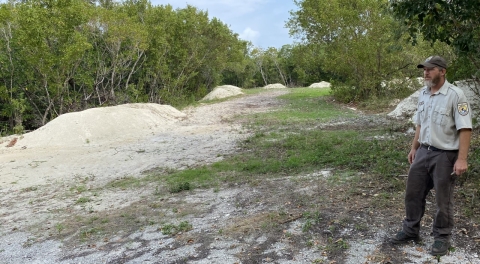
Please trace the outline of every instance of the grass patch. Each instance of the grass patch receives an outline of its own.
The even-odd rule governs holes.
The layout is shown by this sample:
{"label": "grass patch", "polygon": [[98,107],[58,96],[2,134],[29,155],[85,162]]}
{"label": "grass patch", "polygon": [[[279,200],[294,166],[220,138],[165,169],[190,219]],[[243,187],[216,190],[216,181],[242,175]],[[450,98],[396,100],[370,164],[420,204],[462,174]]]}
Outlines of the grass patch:
{"label": "grass patch", "polygon": [[312,228],[312,226],[317,225],[321,222],[322,218],[320,212],[316,211],[317,212],[307,212],[303,213],[303,217],[305,220],[304,225],[303,223],[302,230],[303,232],[307,232],[311,230]]}
{"label": "grass patch", "polygon": [[74,186],[70,188],[70,190],[71,192],[79,194],[84,192],[87,191],[87,187],[84,185],[77,185],[79,186]]}
{"label": "grass patch", "polygon": [[123,177],[125,178],[117,179],[109,183],[106,187],[112,188],[116,188],[123,189],[132,188],[136,187],[141,186],[144,181],[145,180],[141,178],[129,177]]}
{"label": "grass patch", "polygon": [[89,202],[93,200],[92,199],[88,197],[82,197],[78,199],[77,199],[75,203],[78,204],[84,204]]}
{"label": "grass patch", "polygon": [[[242,183],[261,184],[264,179],[287,175],[294,176],[330,168],[333,172],[326,181],[328,186],[335,186],[337,203],[345,202],[349,199],[360,199],[377,210],[387,209],[394,202],[397,206],[402,195],[397,193],[404,190],[403,178],[395,177],[408,171],[406,156],[412,139],[412,135],[405,135],[392,126],[360,129],[334,129],[324,130],[318,129],[319,125],[335,118],[355,118],[356,113],[331,102],[327,97],[329,93],[328,89],[297,89],[290,89],[291,93],[280,97],[286,102],[286,108],[278,111],[253,115],[248,117],[248,126],[254,132],[252,136],[243,142],[238,152],[222,161],[209,165],[180,171],[160,169],[151,171],[142,178],[128,177],[110,182],[106,187],[122,189],[142,187],[149,185],[155,189],[155,194],[141,201],[107,215],[105,213],[95,218],[69,219],[55,227],[60,235],[68,237],[72,231],[81,229],[80,237],[83,241],[102,234],[115,234],[119,229],[128,232],[156,223],[163,223],[159,229],[166,235],[173,235],[194,228],[187,222],[181,222],[177,225],[165,222],[165,218],[171,221],[172,217],[194,214],[195,208],[182,208],[182,204],[172,204],[162,197],[198,188],[217,188],[222,184]],[[334,255],[348,248],[348,243],[337,235],[348,223],[355,222],[351,226],[359,232],[368,229],[368,224],[347,218],[329,222],[329,212],[311,208],[312,199],[301,199],[300,194],[295,194],[295,210],[311,210],[316,212],[306,212],[297,218],[304,218],[303,231],[321,233],[327,229],[331,234],[322,249],[330,255]],[[258,230],[266,231],[274,230],[297,217],[281,211],[254,213],[218,232],[226,234],[244,234]],[[473,217],[478,216],[479,180],[474,176],[480,168],[480,140],[469,157],[476,162],[471,167],[471,172],[459,180],[465,187],[460,193],[467,202],[463,213]],[[81,193],[86,191],[85,185],[72,187],[71,192]],[[317,197],[318,201],[329,202],[329,197]],[[76,203],[86,203],[88,198],[79,198]],[[362,208],[349,208],[361,212],[367,210]],[[254,93],[262,91],[253,89],[248,91]],[[405,127],[395,123],[396,127]]]}
{"label": "grass patch", "polygon": [[350,131],[326,131],[310,130],[295,134],[285,134],[280,140],[276,134],[258,134],[248,140],[245,147],[252,150],[240,156],[233,157],[230,161],[237,164],[239,171],[247,172],[253,174],[270,174],[299,173],[306,170],[311,171],[319,168],[330,167],[360,171],[370,171],[383,176],[391,176],[403,173],[407,166],[405,158],[405,153],[402,146],[410,139],[403,136],[399,136],[393,140],[384,141],[378,140],[369,140],[374,135],[380,132]]}
{"label": "grass patch", "polygon": [[326,121],[338,117],[352,117],[356,115],[352,110],[338,105],[330,103],[327,96],[331,93],[329,88],[322,89],[300,88],[294,88],[290,93],[280,96],[279,99],[285,100],[287,106],[279,110],[267,113],[252,115],[254,124],[262,126],[266,124],[271,125],[304,125],[304,123],[309,123],[321,121]]}
{"label": "grass patch", "polygon": [[[249,126],[255,133],[242,144],[243,150],[234,155],[214,164],[186,170],[166,172],[162,174],[150,174],[149,180],[157,181],[166,186],[170,193],[175,193],[199,187],[210,187],[215,186],[222,182],[253,182],[257,180],[251,175],[277,176],[310,172],[326,167],[344,170],[370,172],[387,178],[405,173],[408,168],[406,157],[408,147],[411,141],[411,136],[400,133],[394,135],[395,131],[388,125],[375,129],[355,130],[341,129],[320,130],[315,127],[335,118],[354,118],[357,114],[351,110],[330,102],[328,98],[330,89],[295,88],[288,94],[281,96],[281,100],[286,100],[286,107],[282,110],[248,116]],[[111,184],[111,186],[123,188],[137,184],[138,179],[128,178]],[[252,89],[252,94],[259,91]]]}
{"label": "grass patch", "polygon": [[193,226],[187,221],[183,221],[178,224],[179,225],[170,224],[166,224],[159,228],[162,233],[162,234],[167,235],[173,236],[181,232],[187,232],[193,229]]}

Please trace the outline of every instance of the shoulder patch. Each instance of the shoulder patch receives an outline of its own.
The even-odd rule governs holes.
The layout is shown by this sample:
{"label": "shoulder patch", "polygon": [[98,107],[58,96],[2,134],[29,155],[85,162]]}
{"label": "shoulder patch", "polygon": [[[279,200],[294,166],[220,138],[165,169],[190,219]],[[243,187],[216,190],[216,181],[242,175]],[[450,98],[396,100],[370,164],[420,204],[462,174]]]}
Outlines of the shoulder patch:
{"label": "shoulder patch", "polygon": [[464,102],[465,103],[460,103],[457,105],[458,113],[463,116],[467,115],[469,112],[469,110],[468,103]]}

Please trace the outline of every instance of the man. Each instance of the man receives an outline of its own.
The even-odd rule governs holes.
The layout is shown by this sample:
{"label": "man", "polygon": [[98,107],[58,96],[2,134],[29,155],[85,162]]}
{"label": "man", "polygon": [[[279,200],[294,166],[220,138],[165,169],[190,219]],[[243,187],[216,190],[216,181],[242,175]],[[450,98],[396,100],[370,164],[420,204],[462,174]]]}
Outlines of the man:
{"label": "man", "polygon": [[417,114],[415,119],[416,131],[408,157],[410,165],[406,187],[405,204],[406,216],[403,222],[403,228],[390,241],[395,244],[400,244],[419,240],[420,223],[425,211],[426,197],[431,189],[435,189],[436,206],[437,210],[434,218],[433,227],[434,242],[431,249],[431,254],[435,256],[446,255],[450,246],[450,239],[454,223],[454,215],[453,194],[455,183],[455,179],[467,171],[467,156],[470,143],[472,124],[470,106],[462,90],[448,82],[445,78],[447,66],[446,60],[439,56],[432,56],[416,67],[423,69],[425,86],[420,92],[417,108]]}

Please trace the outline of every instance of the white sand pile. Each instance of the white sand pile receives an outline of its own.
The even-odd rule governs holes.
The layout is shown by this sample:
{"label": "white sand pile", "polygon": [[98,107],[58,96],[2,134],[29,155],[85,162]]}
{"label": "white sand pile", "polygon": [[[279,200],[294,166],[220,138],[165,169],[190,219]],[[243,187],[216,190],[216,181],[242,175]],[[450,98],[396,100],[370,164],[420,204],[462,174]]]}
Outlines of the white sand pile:
{"label": "white sand pile", "polygon": [[270,84],[263,87],[263,88],[268,89],[281,88],[285,88],[287,87],[282,84],[278,83],[275,84]]}
{"label": "white sand pile", "polygon": [[44,126],[32,132],[26,134],[18,140],[14,147],[17,148],[25,147],[62,146],[97,145],[103,142],[109,142],[134,138],[140,135],[146,135],[161,130],[169,125],[187,116],[171,106],[148,103],[146,104],[128,104],[110,107],[94,108],[79,112],[74,112],[61,115]]}
{"label": "white sand pile", "polygon": [[[388,114],[389,117],[401,119],[406,118],[410,118],[413,122],[416,113],[419,94],[419,90],[418,90],[398,104],[395,110],[394,110]],[[476,87],[480,87],[479,83],[475,84],[475,82],[471,80],[463,80],[454,82],[454,83],[458,88],[462,89],[471,107],[473,116],[471,117],[475,118],[479,117],[480,109],[480,101],[477,96],[475,91]],[[413,79],[419,82],[423,80],[423,78],[419,78],[417,79]]]}
{"label": "white sand pile", "polygon": [[420,96],[420,91],[418,90],[405,99],[399,103],[393,111],[387,114],[388,117],[396,118],[398,119],[409,118],[413,116],[415,114],[417,106],[418,100],[419,94]]}
{"label": "white sand pile", "polygon": [[328,82],[322,81],[318,83],[314,83],[309,86],[309,88],[328,88],[332,85]]}
{"label": "white sand pile", "polygon": [[243,94],[242,89],[238,87],[230,85],[222,85],[224,86],[219,86],[215,88],[200,101],[219,99],[238,95]]}

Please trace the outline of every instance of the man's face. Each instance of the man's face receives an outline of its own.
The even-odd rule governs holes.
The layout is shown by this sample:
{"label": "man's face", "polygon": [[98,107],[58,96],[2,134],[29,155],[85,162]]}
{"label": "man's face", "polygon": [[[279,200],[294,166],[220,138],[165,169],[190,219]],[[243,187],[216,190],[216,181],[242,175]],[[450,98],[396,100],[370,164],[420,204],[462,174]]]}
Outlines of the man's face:
{"label": "man's face", "polygon": [[441,81],[442,76],[444,75],[443,71],[436,67],[430,68],[425,67],[423,68],[424,72],[424,84],[428,87],[430,87],[438,85]]}

